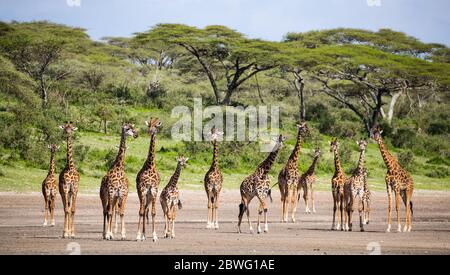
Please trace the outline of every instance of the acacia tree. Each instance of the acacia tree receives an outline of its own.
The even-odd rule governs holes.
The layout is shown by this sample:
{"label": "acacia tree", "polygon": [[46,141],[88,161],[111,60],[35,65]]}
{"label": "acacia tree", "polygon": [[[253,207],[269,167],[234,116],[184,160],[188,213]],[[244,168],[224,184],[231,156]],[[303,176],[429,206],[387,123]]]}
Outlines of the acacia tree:
{"label": "acacia tree", "polygon": [[373,126],[379,123],[380,117],[386,118],[383,108],[386,98],[391,97],[388,112],[388,121],[392,120],[395,104],[399,93],[423,88],[436,81],[442,81],[449,78],[445,76],[445,68],[439,64],[435,64],[412,57],[395,55],[377,50],[372,47],[356,45],[346,45],[344,46],[328,46],[315,49],[321,55],[330,57],[331,62],[321,64],[315,68],[316,75],[315,79],[322,84],[322,92],[332,97],[352,110],[362,121],[368,134]]}
{"label": "acacia tree", "polygon": [[67,47],[73,50],[85,41],[89,40],[83,29],[71,28],[64,26],[43,21],[41,22],[2,24],[0,27],[0,52],[10,59],[19,71],[23,72],[36,81],[38,92],[42,101],[42,106],[45,108],[48,102],[48,94],[50,89],[59,81],[65,78],[70,72],[66,66],[54,66],[61,60]]}
{"label": "acacia tree", "polygon": [[193,27],[180,24],[159,24],[146,32],[137,34],[135,38],[143,44],[149,41],[157,41],[165,45],[175,46],[184,49],[185,55],[195,60],[208,79],[213,91],[216,103],[227,105],[231,104],[231,97],[243,83],[262,71],[266,71],[276,67],[279,64],[276,57],[279,52],[278,44],[256,39],[249,39],[245,37],[240,33],[223,26],[210,26],[200,29]]}

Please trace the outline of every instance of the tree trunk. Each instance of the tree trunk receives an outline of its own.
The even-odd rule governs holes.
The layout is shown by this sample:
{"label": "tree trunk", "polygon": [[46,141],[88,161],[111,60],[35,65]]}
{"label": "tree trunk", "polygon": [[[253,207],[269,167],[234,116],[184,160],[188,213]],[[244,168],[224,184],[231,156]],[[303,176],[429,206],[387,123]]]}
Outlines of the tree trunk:
{"label": "tree trunk", "polygon": [[107,134],[107,120],[104,120],[104,134]]}
{"label": "tree trunk", "polygon": [[388,107],[387,120],[388,124],[391,125],[394,113],[395,106],[398,100],[403,93],[403,91],[401,90],[393,95],[391,99],[390,103]]}
{"label": "tree trunk", "polygon": [[48,94],[47,90],[45,86],[45,81],[43,77],[43,75],[41,75],[39,81],[39,88],[41,96],[42,104],[42,108],[46,109],[48,102]]}
{"label": "tree trunk", "polygon": [[300,120],[301,121],[305,121],[306,119],[305,101],[304,98],[304,88],[305,84],[304,83],[304,79],[301,77],[300,72],[296,71],[293,72],[295,78],[294,83],[294,85],[297,91],[298,96],[300,100],[299,114]]}

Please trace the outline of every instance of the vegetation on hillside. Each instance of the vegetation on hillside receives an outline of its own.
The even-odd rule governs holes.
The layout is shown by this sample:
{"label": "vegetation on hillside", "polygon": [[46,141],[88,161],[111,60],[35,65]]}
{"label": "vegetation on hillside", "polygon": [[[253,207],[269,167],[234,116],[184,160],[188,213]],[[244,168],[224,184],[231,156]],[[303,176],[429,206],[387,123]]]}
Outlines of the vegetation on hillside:
{"label": "vegetation on hillside", "polygon": [[[131,37],[105,37],[102,42],[91,40],[83,29],[46,22],[0,23],[0,190],[38,190],[48,165],[47,143],[64,144],[57,126],[67,120],[74,121],[80,130],[75,138],[76,162],[80,169],[84,189],[97,189],[103,175],[116,154],[121,124],[126,121],[133,122],[141,128],[141,137],[130,142],[126,165],[131,181],[146,157],[148,143],[143,122],[151,116],[159,116],[165,125],[159,135],[157,160],[164,179],[171,175],[177,153],[189,154],[190,162],[184,182],[199,186],[211,160],[211,145],[206,142],[174,142],[170,136],[170,127],[176,120],[170,117],[172,108],[179,105],[192,106],[194,98],[202,98],[204,105],[236,106],[277,105],[281,112],[281,132],[289,137],[287,145],[283,150],[273,171],[274,176],[288,156],[294,144],[295,124],[300,120],[307,120],[312,130],[306,141],[300,161],[302,172],[310,165],[312,148],[319,145],[324,153],[318,168],[319,182],[328,184],[333,167],[331,154],[327,154],[330,137],[342,138],[342,158],[348,173],[356,164],[357,150],[354,140],[366,136],[372,125],[381,124],[389,147],[416,179],[418,188],[450,189],[450,92],[450,51],[445,45],[424,43],[403,33],[385,29],[376,32],[354,29],[338,29],[300,33],[288,33],[280,43],[251,39],[236,31],[223,26],[209,26],[202,29],[178,24],[161,24]],[[221,146],[220,164],[225,173],[226,187],[237,187],[242,179],[266,156],[262,153],[257,155],[258,144],[246,142],[223,142]],[[369,176],[376,187],[381,189],[385,170],[376,145],[372,143],[368,149]],[[57,157],[59,169],[64,165],[64,145]]]}

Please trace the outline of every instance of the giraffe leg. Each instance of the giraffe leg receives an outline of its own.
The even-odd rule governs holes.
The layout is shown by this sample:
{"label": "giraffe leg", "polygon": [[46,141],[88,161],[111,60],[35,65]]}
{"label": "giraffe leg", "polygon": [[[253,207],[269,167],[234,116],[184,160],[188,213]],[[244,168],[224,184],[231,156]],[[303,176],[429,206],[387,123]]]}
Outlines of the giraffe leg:
{"label": "giraffe leg", "polygon": [[143,234],[143,225],[145,218],[144,219],[145,209],[145,200],[146,194],[144,193],[140,193],[139,196],[140,201],[139,214],[138,226],[136,239],[137,241],[141,241],[145,240],[145,234]]}
{"label": "giraffe leg", "polygon": [[55,226],[54,210],[55,204],[55,197],[53,194],[51,197],[50,204],[50,208],[51,222],[51,226]]}
{"label": "giraffe leg", "polygon": [[215,196],[214,203],[214,229],[219,229],[218,216],[219,200],[219,196],[218,192]]}
{"label": "giraffe leg", "polygon": [[337,204],[337,200],[335,195],[333,192],[333,217],[331,230],[337,230],[337,227],[335,227],[336,223],[335,224],[336,220],[336,216],[337,206],[338,206]]}
{"label": "giraffe leg", "polygon": [[350,199],[350,203],[348,209],[348,217],[349,215],[348,222],[348,230],[351,231],[352,231],[353,219],[353,213],[355,209],[355,204],[356,196],[354,195],[352,195]]}
{"label": "giraffe leg", "polygon": [[340,230],[343,231],[344,229],[344,214],[345,216],[344,209],[343,200],[339,197],[337,197],[337,203],[338,219],[337,223],[336,230]]}
{"label": "giraffe leg", "polygon": [[206,228],[208,229],[212,228],[212,199],[210,194],[208,192],[208,206],[207,204],[208,210],[207,224]]}
{"label": "giraffe leg", "polygon": [[412,197],[413,190],[411,189],[406,191],[406,203],[407,211],[408,225],[407,232],[411,232],[412,226],[412,212],[413,212],[411,199]]}
{"label": "giraffe leg", "polygon": [[264,198],[262,202],[262,206],[264,213],[264,233],[268,233],[269,232],[268,225],[268,218],[267,213],[268,211],[267,206]]}
{"label": "giraffe leg", "polygon": [[242,199],[242,201],[240,205],[239,206],[238,223],[238,233],[241,233],[241,226],[243,215],[246,210],[246,204],[244,199]]}
{"label": "giraffe leg", "polygon": [[260,234],[262,232],[260,224],[262,222],[260,221],[263,211],[262,204],[261,202],[258,210],[257,228],[257,233]]}
{"label": "giraffe leg", "polygon": [[401,197],[399,192],[397,191],[394,192],[395,194],[396,212],[397,216],[397,223],[398,229],[397,227],[397,232],[401,232],[401,228],[400,213],[400,205]]}
{"label": "giraffe leg", "polygon": [[310,213],[310,211],[308,201],[309,197],[308,199],[308,189],[306,186],[304,189],[303,197],[305,204],[305,213]]}
{"label": "giraffe leg", "polygon": [[151,203],[152,208],[151,212],[152,220],[152,238],[153,242],[156,242],[158,238],[156,232],[156,196],[152,196]]}
{"label": "giraffe leg", "polygon": [[119,212],[118,206],[117,204],[114,208],[113,216],[114,224],[114,234],[117,234],[118,230],[118,216],[120,215]]}
{"label": "giraffe leg", "polygon": [[388,226],[386,230],[386,232],[390,232],[391,228],[391,224],[392,206],[392,190],[388,183],[387,185],[388,185],[387,191],[388,195],[388,218],[387,216],[388,222]]}
{"label": "giraffe leg", "polygon": [[364,225],[365,221],[364,214],[365,216],[364,209],[364,202],[361,196],[359,196],[359,204],[358,211],[359,213],[360,229],[361,232],[364,232]]}
{"label": "giraffe leg", "polygon": [[63,238],[68,238],[69,236],[68,232],[69,218],[69,202],[68,193],[66,192],[64,192],[63,200],[64,212],[65,216],[64,219],[64,223]]}
{"label": "giraffe leg", "polygon": [[112,220],[114,208],[115,204],[116,204],[117,198],[115,195],[110,195],[108,205],[108,225],[106,237],[107,240],[111,240],[113,239],[112,224],[113,221]]}
{"label": "giraffe leg", "polygon": [[44,227],[47,226],[48,219],[49,205],[49,200],[47,196],[45,194],[44,196],[44,220],[43,225]]}
{"label": "giraffe leg", "polygon": [[292,222],[295,223],[296,221],[296,213],[298,205],[298,188],[296,187],[294,188],[293,197],[293,209],[291,217]]}
{"label": "giraffe leg", "polygon": [[174,205],[172,208],[172,223],[171,234],[171,238],[175,238],[175,232],[174,228],[175,226],[176,210],[177,207]]}
{"label": "giraffe leg", "polygon": [[126,232],[124,216],[125,206],[126,208],[127,195],[124,195],[122,199],[121,198],[120,208],[119,215],[120,213],[121,223],[121,239],[124,240],[126,239]]}
{"label": "giraffe leg", "polygon": [[75,238],[75,224],[74,222],[75,218],[76,206],[77,192],[74,192],[72,195],[71,211],[70,216],[70,238]]}

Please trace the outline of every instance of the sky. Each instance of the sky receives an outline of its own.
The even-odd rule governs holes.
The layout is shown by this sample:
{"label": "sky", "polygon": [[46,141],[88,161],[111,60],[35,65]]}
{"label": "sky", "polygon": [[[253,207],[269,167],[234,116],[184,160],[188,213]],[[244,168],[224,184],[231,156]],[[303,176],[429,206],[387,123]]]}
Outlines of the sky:
{"label": "sky", "polygon": [[224,25],[243,33],[249,37],[276,41],[280,41],[287,32],[300,32],[341,27],[361,28],[371,30],[386,28],[402,31],[427,43],[435,42],[450,45],[450,0],[444,0],[39,0],[0,0],[0,20],[7,22],[14,20],[19,21],[46,20],[86,29],[91,38],[98,40],[106,36],[129,36],[136,32],[144,31],[159,23],[180,23],[200,27],[211,25]]}

